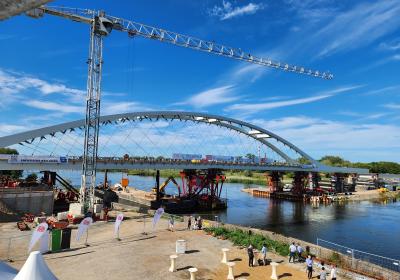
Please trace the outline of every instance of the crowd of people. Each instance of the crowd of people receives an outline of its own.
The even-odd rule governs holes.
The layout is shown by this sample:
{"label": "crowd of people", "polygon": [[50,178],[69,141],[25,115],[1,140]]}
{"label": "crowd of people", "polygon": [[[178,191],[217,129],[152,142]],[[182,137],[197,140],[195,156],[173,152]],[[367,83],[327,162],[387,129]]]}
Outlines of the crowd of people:
{"label": "crowd of people", "polygon": [[[187,225],[187,229],[190,230],[201,230],[203,226],[203,221],[201,217],[201,216],[196,217],[190,216],[188,218]],[[171,214],[169,217],[169,229],[170,231],[174,231],[174,223],[175,223],[173,214],[172,216]]]}
{"label": "crowd of people", "polygon": [[[314,270],[314,261],[313,256],[310,255],[308,250],[306,253],[308,254],[307,258],[304,258],[304,250],[298,242],[296,246],[294,241],[289,247],[289,263],[299,262],[305,262],[306,266],[306,271],[308,279],[312,279]],[[317,264],[318,269],[319,268],[320,272],[317,278],[321,280],[328,280],[328,273],[331,280],[337,280],[337,272],[336,265],[333,264],[330,268],[330,271],[323,261]],[[259,265],[268,265],[267,254],[268,250],[266,244],[263,244],[261,251],[261,259],[256,260]],[[253,267],[254,265],[255,250],[251,243],[247,248],[248,258],[248,263],[249,267]]]}
{"label": "crowd of people", "polygon": [[202,228],[203,222],[201,216],[195,217],[194,218],[193,225],[192,223],[193,217],[191,216],[189,216],[187,224],[187,229],[190,230],[201,230]]}

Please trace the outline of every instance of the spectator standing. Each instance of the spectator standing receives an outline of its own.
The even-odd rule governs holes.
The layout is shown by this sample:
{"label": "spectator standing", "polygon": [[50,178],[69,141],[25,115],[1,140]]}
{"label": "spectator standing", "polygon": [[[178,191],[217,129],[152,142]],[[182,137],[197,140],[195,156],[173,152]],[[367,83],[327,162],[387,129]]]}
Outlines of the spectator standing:
{"label": "spectator standing", "polygon": [[306,267],[307,271],[308,279],[311,279],[312,278],[313,266],[313,261],[311,256],[309,255],[306,260]]}
{"label": "spectator standing", "polygon": [[331,280],[337,280],[337,278],[336,273],[337,275],[337,269],[335,263],[332,267],[331,272],[330,270],[330,274]]}
{"label": "spectator standing", "polygon": [[251,243],[247,249],[249,260],[249,267],[253,267],[254,266],[253,264],[254,256],[253,245],[252,247]]}
{"label": "spectator standing", "polygon": [[319,276],[319,279],[322,280],[327,280],[327,274],[325,268],[326,267],[322,267],[322,270]]}
{"label": "spectator standing", "polygon": [[299,262],[304,260],[302,256],[302,254],[304,250],[298,242],[297,247],[297,257]]}
{"label": "spectator standing", "polygon": [[192,218],[192,216],[189,216],[188,220],[187,229],[190,230],[191,230]]}
{"label": "spectator standing", "polygon": [[266,260],[267,249],[266,244],[263,244],[261,251],[262,255],[263,261],[264,266],[267,265]]}
{"label": "spectator standing", "polygon": [[292,259],[294,264],[295,261],[296,253],[297,253],[297,249],[294,242],[289,246],[289,264]]}
{"label": "spectator standing", "polygon": [[169,227],[170,231],[173,231],[174,229],[174,219],[172,215],[170,215],[169,223]]}

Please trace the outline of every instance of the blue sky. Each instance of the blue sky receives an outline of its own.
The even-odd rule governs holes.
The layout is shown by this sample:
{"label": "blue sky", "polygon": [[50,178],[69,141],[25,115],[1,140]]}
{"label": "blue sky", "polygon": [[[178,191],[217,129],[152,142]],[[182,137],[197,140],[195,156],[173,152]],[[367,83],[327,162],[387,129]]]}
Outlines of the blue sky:
{"label": "blue sky", "polygon": [[[353,161],[376,161],[381,160],[400,161],[400,80],[399,76],[400,56],[400,1],[332,1],[328,0],[246,1],[176,1],[75,1],[75,5],[80,8],[103,9],[109,14],[242,49],[252,54],[322,71],[328,70],[334,74],[334,79],[329,81],[275,70],[142,38],[128,39],[126,34],[115,31],[105,39],[102,114],[108,114],[148,110],[176,110],[199,111],[229,116],[260,125],[287,139],[316,158],[327,154],[338,155]],[[22,15],[0,22],[0,136],[30,129],[82,118],[87,74],[86,60],[88,51],[89,29],[85,25],[50,16],[37,20]],[[52,5],[71,5],[70,1],[54,1]]]}

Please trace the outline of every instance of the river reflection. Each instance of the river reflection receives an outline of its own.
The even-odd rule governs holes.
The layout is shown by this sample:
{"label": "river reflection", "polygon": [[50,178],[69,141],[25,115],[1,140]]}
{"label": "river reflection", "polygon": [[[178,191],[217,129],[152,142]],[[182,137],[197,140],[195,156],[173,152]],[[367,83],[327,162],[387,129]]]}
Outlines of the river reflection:
{"label": "river reflection", "polygon": [[[222,195],[228,199],[228,209],[223,211],[208,213],[200,213],[204,217],[213,219],[216,214],[222,222],[270,230],[288,236],[294,237],[314,243],[320,238],[360,250],[400,260],[400,202],[373,202],[369,201],[353,202],[344,202],[327,205],[321,204],[314,206],[300,202],[278,201],[265,198],[258,198],[241,191],[243,184],[227,183]],[[155,178],[149,177],[129,176],[130,185],[145,190],[150,190],[154,186]],[[81,175],[77,172],[63,172],[62,176],[71,180],[74,185],[79,185]],[[108,179],[115,183],[121,181],[122,173],[108,173]],[[178,194],[175,187],[169,185],[166,192]],[[101,172],[98,176],[98,182],[101,182],[104,175]]]}

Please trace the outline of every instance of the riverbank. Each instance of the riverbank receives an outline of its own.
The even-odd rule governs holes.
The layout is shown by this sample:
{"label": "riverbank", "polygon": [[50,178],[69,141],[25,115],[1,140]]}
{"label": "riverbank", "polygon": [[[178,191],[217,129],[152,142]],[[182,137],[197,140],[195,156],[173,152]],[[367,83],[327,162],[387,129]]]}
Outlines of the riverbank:
{"label": "riverbank", "polygon": [[[350,195],[339,194],[339,195],[342,199],[338,200],[341,201],[357,201],[380,200],[387,200],[400,199],[400,191],[388,191],[383,193],[376,189],[377,190],[359,190],[355,192],[354,192]],[[241,191],[249,194],[255,196],[261,196],[259,195],[254,195],[257,193],[263,193],[267,192],[267,188],[263,187],[259,187],[255,188],[245,188],[241,189]],[[265,194],[263,197],[267,197]]]}

